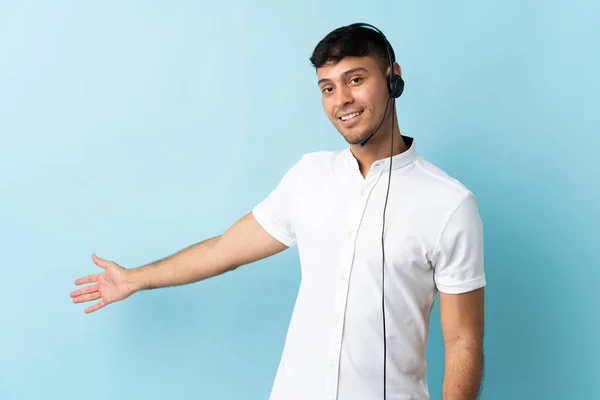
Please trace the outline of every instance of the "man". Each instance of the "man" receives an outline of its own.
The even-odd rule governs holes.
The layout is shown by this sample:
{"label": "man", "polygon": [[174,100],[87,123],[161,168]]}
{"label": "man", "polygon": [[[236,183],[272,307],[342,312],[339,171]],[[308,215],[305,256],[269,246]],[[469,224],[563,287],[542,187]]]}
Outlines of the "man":
{"label": "man", "polygon": [[392,69],[401,77],[401,67],[390,58],[382,35],[366,27],[352,25],[334,30],[317,45],[310,60],[315,65],[324,111],[350,147],[339,151],[323,151],[307,154],[295,163],[272,192],[250,212],[217,237],[203,241],[165,259],[139,268],[126,269],[115,263],[92,256],[103,272],[76,280],[75,284],[94,283],[71,293],[75,303],[101,299],[84,310],[89,313],[145,289],[186,284],[216,276],[298,245],[301,263],[302,279],[270,400],[304,400],[429,399],[425,357],[429,316],[438,292],[446,356],[443,399],[475,399],[478,395],[483,366],[482,354],[484,310],[483,230],[474,193],[417,153],[414,138],[401,135],[387,83]]}

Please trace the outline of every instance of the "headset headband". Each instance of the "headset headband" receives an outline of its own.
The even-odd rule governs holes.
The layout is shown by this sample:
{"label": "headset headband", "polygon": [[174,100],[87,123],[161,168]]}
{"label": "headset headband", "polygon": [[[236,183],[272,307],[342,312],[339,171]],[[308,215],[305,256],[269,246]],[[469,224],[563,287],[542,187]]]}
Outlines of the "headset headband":
{"label": "headset headband", "polygon": [[379,34],[382,38],[386,47],[390,68],[389,80],[388,85],[388,89],[390,97],[397,98],[403,93],[404,87],[404,81],[399,75],[394,72],[394,68],[395,56],[392,55],[392,49],[391,45],[381,30],[370,24],[366,23],[355,23],[348,26],[351,27],[360,27],[369,29],[373,30]]}

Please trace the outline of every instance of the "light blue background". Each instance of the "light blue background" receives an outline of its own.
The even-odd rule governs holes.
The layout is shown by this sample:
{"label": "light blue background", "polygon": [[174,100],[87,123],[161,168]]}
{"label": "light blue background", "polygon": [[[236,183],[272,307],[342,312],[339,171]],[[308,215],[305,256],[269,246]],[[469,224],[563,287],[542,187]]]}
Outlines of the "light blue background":
{"label": "light blue background", "polygon": [[[156,2],[48,2],[0,1],[0,399],[267,399],[278,363],[300,278],[296,249],[198,284],[141,293],[87,316],[82,305],[73,305],[68,295],[76,278],[101,271],[89,259],[92,252],[130,268],[150,262],[221,232],[268,194],[286,170],[305,152],[346,147],[323,113],[314,72],[308,60],[315,44],[334,27],[358,21],[374,23],[389,36],[403,70],[407,87],[398,107],[401,132],[416,138],[418,152],[469,186],[477,194],[485,226],[487,279],[484,399],[600,399],[598,280],[600,143],[598,139],[600,78],[598,2],[493,1],[417,2],[282,1]],[[432,399],[440,399],[444,355],[437,308],[433,309],[428,358]]]}

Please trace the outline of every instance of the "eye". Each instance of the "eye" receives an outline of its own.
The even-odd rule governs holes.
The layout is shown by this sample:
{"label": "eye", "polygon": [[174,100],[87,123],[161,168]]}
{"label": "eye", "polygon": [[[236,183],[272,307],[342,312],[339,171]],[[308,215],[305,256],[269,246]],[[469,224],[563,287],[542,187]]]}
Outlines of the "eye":
{"label": "eye", "polygon": [[351,82],[354,83],[360,83],[360,80],[361,82],[363,78],[361,77],[356,77],[352,79]]}
{"label": "eye", "polygon": [[331,90],[334,90],[330,87],[326,87],[322,89],[322,91],[325,95],[326,94],[331,92]]}

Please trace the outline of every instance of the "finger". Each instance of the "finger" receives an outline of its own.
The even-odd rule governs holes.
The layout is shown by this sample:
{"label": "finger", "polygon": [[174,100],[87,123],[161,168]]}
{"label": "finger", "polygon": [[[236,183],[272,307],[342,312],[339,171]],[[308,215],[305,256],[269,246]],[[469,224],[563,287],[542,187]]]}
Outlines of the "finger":
{"label": "finger", "polygon": [[95,252],[93,255],[92,253],[92,259],[95,264],[100,267],[104,269],[106,269],[108,265],[107,265],[109,262],[96,256]]}
{"label": "finger", "polygon": [[73,290],[70,294],[71,297],[75,297],[80,296],[86,294],[92,293],[98,291],[98,285],[96,284],[97,285],[92,285],[85,288],[74,291]]}
{"label": "finger", "polygon": [[101,301],[97,303],[92,306],[85,309],[84,312],[89,314],[90,313],[95,311],[105,306],[105,304],[104,300],[101,300]]}
{"label": "finger", "polygon": [[98,257],[94,254],[92,254],[92,259],[96,265],[104,269],[111,265],[111,262],[100,258]]}
{"label": "finger", "polygon": [[98,274],[93,274],[95,275],[89,275],[85,277],[80,278],[76,280],[75,279],[75,284],[78,285],[95,282],[99,281],[98,280]]}
{"label": "finger", "polygon": [[99,292],[94,292],[94,293],[82,295],[75,298],[73,300],[74,303],[80,303],[88,301],[95,300],[101,297]]}

